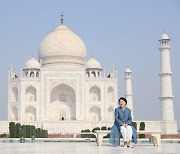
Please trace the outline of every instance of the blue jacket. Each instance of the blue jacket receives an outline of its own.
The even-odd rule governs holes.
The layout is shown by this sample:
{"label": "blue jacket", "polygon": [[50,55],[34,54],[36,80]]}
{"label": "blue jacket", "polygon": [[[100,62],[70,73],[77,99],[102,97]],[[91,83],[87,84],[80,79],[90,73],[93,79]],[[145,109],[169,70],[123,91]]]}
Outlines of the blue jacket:
{"label": "blue jacket", "polygon": [[110,142],[112,144],[118,146],[120,145],[120,139],[121,133],[120,126],[124,123],[125,123],[131,126],[133,131],[132,141],[135,143],[137,143],[137,134],[136,130],[132,125],[132,120],[131,113],[130,109],[126,107],[123,111],[120,107],[117,107],[115,110],[115,119],[114,124],[111,129]]}

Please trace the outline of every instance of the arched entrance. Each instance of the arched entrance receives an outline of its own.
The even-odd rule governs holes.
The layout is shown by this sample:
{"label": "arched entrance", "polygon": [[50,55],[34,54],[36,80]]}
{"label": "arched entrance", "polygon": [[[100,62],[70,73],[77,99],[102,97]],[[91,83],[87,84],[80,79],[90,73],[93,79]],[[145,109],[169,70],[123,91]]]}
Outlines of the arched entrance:
{"label": "arched entrance", "polygon": [[65,84],[61,84],[52,89],[50,96],[49,112],[50,120],[76,120],[76,99],[75,92],[73,88]]}

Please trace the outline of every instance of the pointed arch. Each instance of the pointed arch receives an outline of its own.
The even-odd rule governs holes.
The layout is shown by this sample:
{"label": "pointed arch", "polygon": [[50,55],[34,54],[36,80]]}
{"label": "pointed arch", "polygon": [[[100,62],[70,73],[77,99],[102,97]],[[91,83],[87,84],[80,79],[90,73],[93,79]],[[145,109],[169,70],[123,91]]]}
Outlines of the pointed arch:
{"label": "pointed arch", "polygon": [[18,108],[14,106],[13,108],[12,106],[12,113],[11,120],[18,121]]}
{"label": "pointed arch", "polygon": [[32,70],[30,73],[30,77],[35,77],[35,74]]}
{"label": "pointed arch", "polygon": [[96,75],[95,71],[92,71],[91,73],[91,77],[96,77]]}
{"label": "pointed arch", "polygon": [[100,121],[101,119],[101,110],[98,106],[94,106],[90,108],[90,120],[93,121]]}
{"label": "pointed arch", "polygon": [[39,74],[41,73],[37,72],[36,73],[36,77],[39,77]]}
{"label": "pointed arch", "polygon": [[89,101],[92,102],[101,101],[101,91],[99,87],[98,86],[94,86],[90,88],[89,93]]}
{"label": "pointed arch", "polygon": [[109,87],[107,93],[108,91],[108,93],[107,97],[108,95],[107,99],[109,103],[111,103],[115,101],[114,98],[114,89],[111,87]]}
{"label": "pointed arch", "polygon": [[109,121],[113,121],[114,119],[114,108],[112,106],[108,108],[108,119]]}
{"label": "pointed arch", "polygon": [[50,94],[50,98],[49,111],[50,119],[53,120],[76,120],[76,97],[75,90],[71,87],[70,86],[63,83],[53,88]]}
{"label": "pointed arch", "polygon": [[17,87],[13,87],[12,89],[11,102],[18,102],[18,88]]}
{"label": "pointed arch", "polygon": [[25,110],[25,115],[26,121],[36,121],[36,111],[35,107],[32,106],[28,106]]}
{"label": "pointed arch", "polygon": [[32,86],[30,86],[26,88],[26,92],[25,97],[26,102],[35,101],[36,101],[36,88]]}

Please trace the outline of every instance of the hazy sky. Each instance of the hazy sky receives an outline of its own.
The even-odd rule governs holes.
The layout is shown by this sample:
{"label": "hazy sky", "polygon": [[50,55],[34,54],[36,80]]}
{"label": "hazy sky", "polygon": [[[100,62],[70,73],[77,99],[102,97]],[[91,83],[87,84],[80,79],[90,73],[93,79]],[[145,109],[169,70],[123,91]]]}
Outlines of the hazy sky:
{"label": "hazy sky", "polygon": [[28,1],[20,0],[0,0],[0,51],[1,55],[0,62],[0,120],[7,120],[7,114],[8,71],[11,64],[18,73],[20,69],[24,67],[26,61],[33,56],[38,59],[38,48],[42,39],[57,27],[60,23],[60,17],[62,10],[64,13],[64,23],[73,31],[80,36],[86,45],[88,53],[87,60],[93,55],[101,64],[107,70],[112,70],[113,63],[118,73],[118,96],[124,95],[125,91],[124,71],[127,66],[131,68],[133,74],[132,82],[133,90],[134,116],[135,120],[160,120],[161,113],[159,95],[160,97],[160,80],[159,76],[160,64],[159,39],[164,30],[168,34],[171,39],[170,45],[171,47],[171,66],[173,74],[172,80],[173,84],[174,104],[175,118],[179,123],[178,127],[180,128],[180,52],[180,0],[160,0],[154,1],[134,0],[91,0],[87,1],[83,0],[32,0]]}

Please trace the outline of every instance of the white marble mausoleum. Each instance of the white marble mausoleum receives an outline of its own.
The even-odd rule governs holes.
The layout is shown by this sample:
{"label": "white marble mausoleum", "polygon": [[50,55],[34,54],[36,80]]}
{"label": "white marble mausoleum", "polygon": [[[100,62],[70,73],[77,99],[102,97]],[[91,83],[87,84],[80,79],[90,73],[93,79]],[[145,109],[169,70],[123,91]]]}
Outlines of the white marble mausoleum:
{"label": "white marble mausoleum", "polygon": [[104,72],[99,61],[92,57],[88,61],[86,58],[87,52],[85,44],[80,37],[73,32],[65,25],[61,23],[62,24],[52,31],[49,35],[44,38],[40,44],[38,52],[38,60],[32,57],[26,63],[19,77],[12,69],[9,73],[8,110],[8,121],[22,121],[26,122],[35,121],[52,121],[56,122],[61,121],[113,121],[114,109],[117,105],[117,74],[114,70],[108,74]]}

